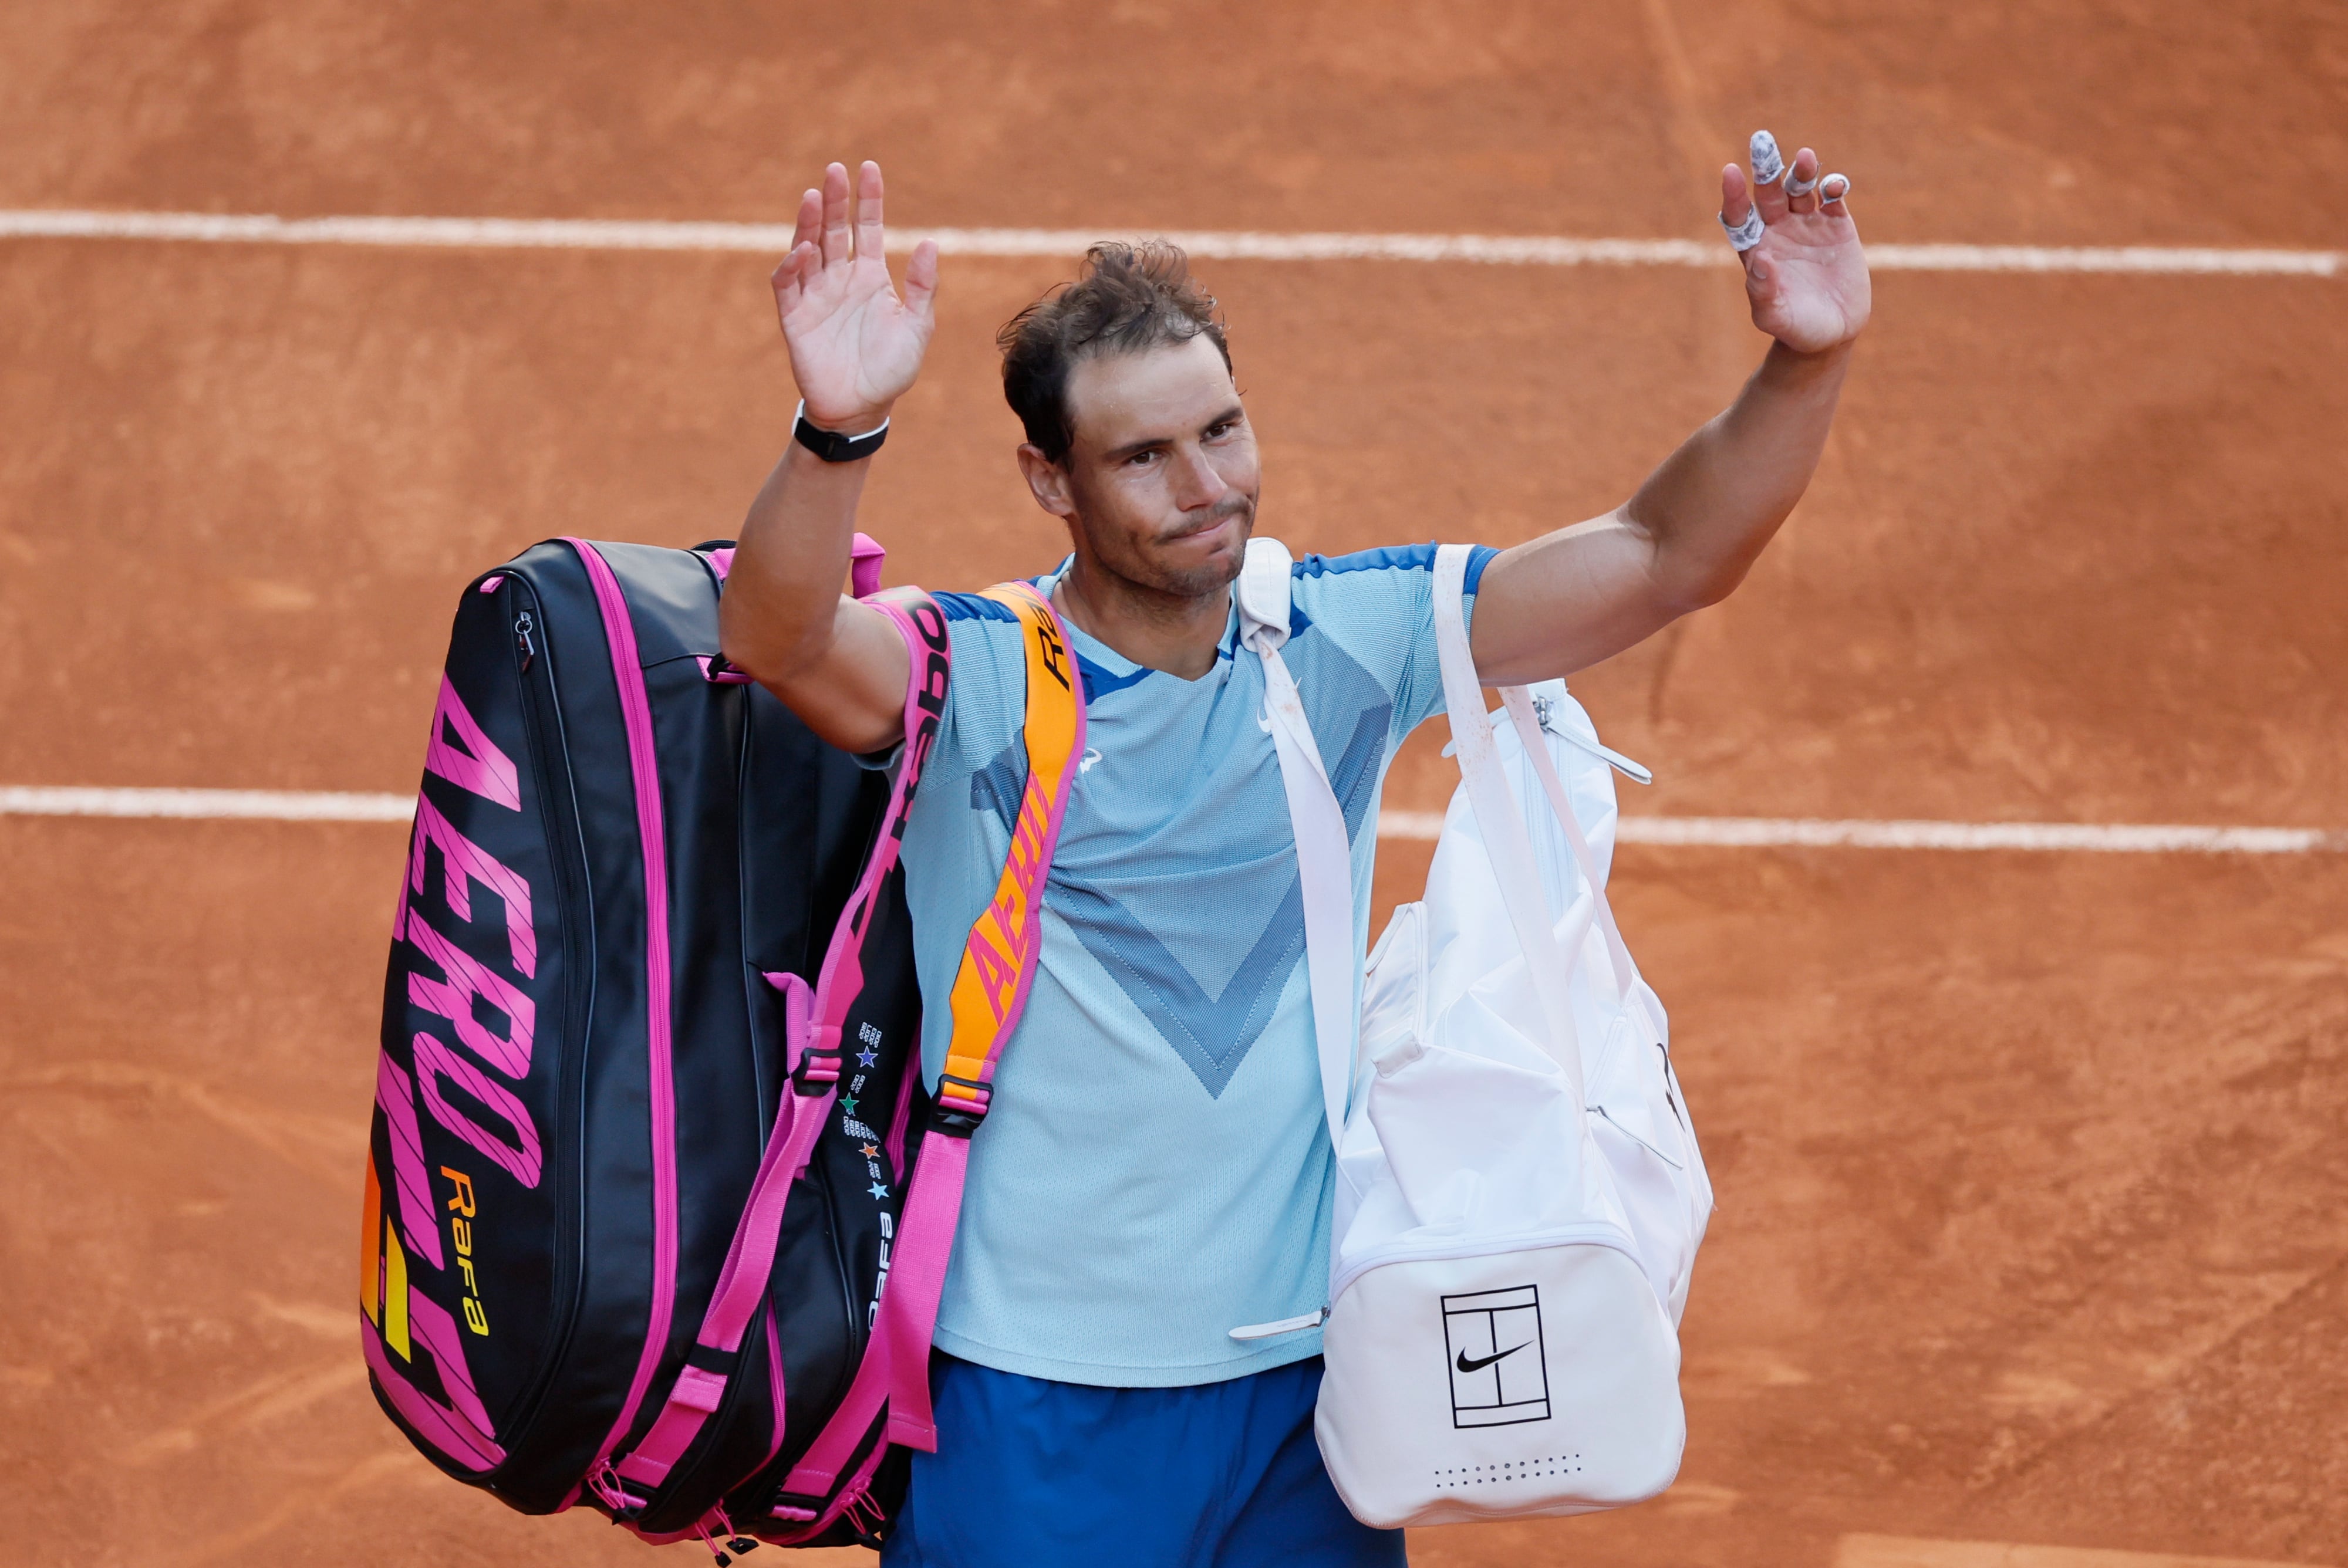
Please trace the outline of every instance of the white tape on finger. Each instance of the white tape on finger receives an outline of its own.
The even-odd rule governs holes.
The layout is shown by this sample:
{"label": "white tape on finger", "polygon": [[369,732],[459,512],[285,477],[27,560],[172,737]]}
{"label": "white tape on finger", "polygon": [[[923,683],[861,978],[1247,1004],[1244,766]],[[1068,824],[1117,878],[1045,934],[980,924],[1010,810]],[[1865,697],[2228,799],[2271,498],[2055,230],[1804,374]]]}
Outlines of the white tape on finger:
{"label": "white tape on finger", "polygon": [[1764,236],[1766,225],[1756,206],[1748,209],[1747,215],[1742,222],[1732,226],[1723,214],[1718,220],[1733,248],[1740,254],[1756,246]]}
{"label": "white tape on finger", "polygon": [[1817,189],[1820,182],[1817,179],[1803,180],[1790,171],[1787,175],[1785,186],[1786,194],[1790,198],[1806,196]]}
{"label": "white tape on finger", "polygon": [[1829,203],[1842,200],[1849,193],[1852,184],[1848,176],[1838,173],[1833,173],[1826,176],[1820,183],[1822,187],[1822,200]]}
{"label": "white tape on finger", "polygon": [[1780,150],[1770,130],[1761,129],[1753,133],[1749,140],[1749,160],[1754,180],[1757,186],[1765,186],[1778,180],[1785,169]]}

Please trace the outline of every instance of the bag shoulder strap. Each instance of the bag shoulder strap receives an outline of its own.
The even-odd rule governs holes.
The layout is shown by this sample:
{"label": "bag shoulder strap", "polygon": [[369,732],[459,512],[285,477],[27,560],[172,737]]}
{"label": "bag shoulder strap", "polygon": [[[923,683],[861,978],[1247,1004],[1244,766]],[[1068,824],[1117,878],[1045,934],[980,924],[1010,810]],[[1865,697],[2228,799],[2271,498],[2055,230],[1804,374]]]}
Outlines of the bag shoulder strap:
{"label": "bag shoulder strap", "polygon": [[1242,641],[1262,660],[1266,682],[1266,711],[1262,723],[1274,743],[1296,845],[1305,929],[1307,973],[1328,1134],[1334,1150],[1342,1140],[1354,1075],[1358,1013],[1354,981],[1357,971],[1350,837],[1294,682],[1280,652],[1289,637],[1292,557],[1279,540],[1251,538],[1235,590],[1241,619]]}
{"label": "bag shoulder strap", "polygon": [[1566,958],[1549,918],[1524,818],[1499,770],[1493,730],[1483,702],[1466,629],[1463,603],[1468,546],[1446,545],[1437,549],[1434,573],[1434,618],[1448,724],[1470,805],[1550,1036],[1550,1048],[1571,1084],[1577,1103],[1587,1108],[1582,1067],[1568,991]]}
{"label": "bag shoulder strap", "polygon": [[1025,739],[1029,768],[1005,864],[991,902],[971,931],[950,997],[953,1025],[943,1075],[897,1226],[888,1279],[868,1348],[846,1396],[786,1481],[776,1515],[819,1529],[842,1503],[830,1496],[842,1469],[853,1459],[886,1402],[888,1441],[933,1452],[937,1444],[928,1381],[931,1339],[958,1222],[973,1135],[989,1110],[996,1065],[1027,1001],[1040,954],[1044,889],[1086,732],[1082,692],[1063,626],[1050,602],[1029,584],[1014,581],[985,593],[1012,610],[1019,621],[1025,651]]}
{"label": "bag shoulder strap", "polygon": [[1260,536],[1251,538],[1246,548],[1241,574],[1234,583],[1234,598],[1241,614],[1242,644],[1252,649],[1266,639],[1274,650],[1284,644],[1290,635],[1293,561],[1291,552],[1280,540]]}
{"label": "bag shoulder strap", "polygon": [[[933,600],[913,589],[894,589],[865,600],[884,613],[904,640],[910,658],[902,716],[904,748],[882,823],[854,892],[838,919],[810,999],[803,987],[786,988],[787,1079],[778,1115],[698,1334],[696,1347],[723,1358],[734,1356],[767,1288],[790,1188],[804,1170],[838,1089],[840,1032],[850,1009],[863,988],[862,953],[885,879],[896,865],[911,805],[942,720],[952,651],[943,615]],[[688,1364],[681,1369],[657,1418],[633,1450],[615,1463],[601,1458],[586,1481],[617,1513],[633,1501],[619,1483],[657,1488],[718,1406],[731,1375]]]}
{"label": "bag shoulder strap", "polygon": [[1023,736],[1029,768],[1008,852],[994,896],[970,934],[951,994],[953,1033],[937,1099],[945,1122],[965,1139],[985,1113],[999,1055],[1025,1007],[1039,954],[1045,883],[1084,743],[1085,707],[1058,616],[1049,602],[1028,583],[1014,581],[988,590],[985,596],[1011,608],[1020,618],[1025,651],[1025,710]]}

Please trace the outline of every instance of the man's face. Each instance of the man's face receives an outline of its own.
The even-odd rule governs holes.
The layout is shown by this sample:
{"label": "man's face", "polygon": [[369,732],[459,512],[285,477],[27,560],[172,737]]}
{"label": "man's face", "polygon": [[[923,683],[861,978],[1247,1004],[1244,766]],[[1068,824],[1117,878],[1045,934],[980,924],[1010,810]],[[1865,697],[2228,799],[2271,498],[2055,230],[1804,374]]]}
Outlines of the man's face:
{"label": "man's face", "polygon": [[1220,590],[1237,578],[1251,528],[1261,484],[1257,446],[1235,386],[1218,348],[1203,335],[1136,354],[1102,355],[1079,362],[1071,372],[1066,394],[1075,439],[1060,469],[1070,518],[1101,564],[1120,578],[1170,595],[1193,599]]}

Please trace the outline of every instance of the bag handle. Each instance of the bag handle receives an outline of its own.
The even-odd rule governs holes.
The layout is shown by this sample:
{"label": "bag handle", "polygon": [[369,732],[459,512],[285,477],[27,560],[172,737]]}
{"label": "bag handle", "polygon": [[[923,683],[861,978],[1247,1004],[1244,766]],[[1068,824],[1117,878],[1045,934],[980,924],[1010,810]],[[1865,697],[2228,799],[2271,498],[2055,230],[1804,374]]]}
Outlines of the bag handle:
{"label": "bag handle", "polygon": [[1567,958],[1550,923],[1524,817],[1499,771],[1493,730],[1484,705],[1466,630],[1463,605],[1468,545],[1439,546],[1434,567],[1433,614],[1448,722],[1469,803],[1549,1031],[1550,1054],[1565,1071],[1579,1110],[1586,1111],[1587,1101],[1580,1047],[1570,1009]]}

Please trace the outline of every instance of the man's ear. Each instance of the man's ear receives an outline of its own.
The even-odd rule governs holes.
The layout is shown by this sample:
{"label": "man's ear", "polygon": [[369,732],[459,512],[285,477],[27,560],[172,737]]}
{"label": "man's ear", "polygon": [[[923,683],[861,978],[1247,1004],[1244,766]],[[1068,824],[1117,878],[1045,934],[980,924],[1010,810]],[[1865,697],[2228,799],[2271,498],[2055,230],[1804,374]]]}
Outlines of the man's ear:
{"label": "man's ear", "polygon": [[1065,466],[1051,461],[1038,446],[1028,442],[1019,446],[1016,456],[1023,476],[1038,505],[1048,513],[1065,519],[1073,519],[1076,511]]}

